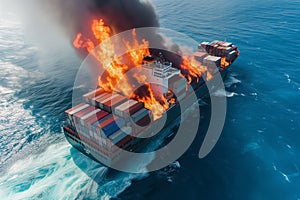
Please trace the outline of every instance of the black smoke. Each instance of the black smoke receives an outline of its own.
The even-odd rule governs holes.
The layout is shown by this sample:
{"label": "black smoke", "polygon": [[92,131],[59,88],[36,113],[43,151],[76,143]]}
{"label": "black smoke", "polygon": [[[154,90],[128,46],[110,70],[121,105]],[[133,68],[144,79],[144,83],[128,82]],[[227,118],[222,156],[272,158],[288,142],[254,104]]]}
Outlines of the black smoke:
{"label": "black smoke", "polygon": [[[44,0],[42,1],[34,0],[29,1],[35,4],[35,6],[43,15],[47,15],[59,23],[71,37],[75,35],[76,33],[81,32],[85,33],[89,29],[89,25],[92,19],[98,19],[100,18],[104,19],[105,23],[111,27],[114,34],[135,28],[146,27],[159,27],[159,20],[156,14],[155,9],[151,2],[147,0]],[[45,17],[40,15],[35,17]]]}
{"label": "black smoke", "polygon": [[[58,37],[58,32],[62,33],[71,45],[78,32],[89,38],[93,38],[90,27],[92,20],[101,18],[104,20],[105,24],[110,26],[114,34],[135,28],[148,27],[159,27],[159,19],[154,6],[150,0],[29,0],[25,1],[21,0],[17,0],[16,4],[28,27],[29,31],[33,33],[33,38],[44,41],[49,46],[53,45],[55,38]],[[152,39],[150,43],[163,49],[167,49],[179,52],[179,46],[172,44],[166,44],[165,38],[154,30],[148,33]],[[156,49],[150,51],[157,54],[161,51],[165,53],[166,59],[170,60],[174,63],[180,62],[180,59],[166,51]]]}

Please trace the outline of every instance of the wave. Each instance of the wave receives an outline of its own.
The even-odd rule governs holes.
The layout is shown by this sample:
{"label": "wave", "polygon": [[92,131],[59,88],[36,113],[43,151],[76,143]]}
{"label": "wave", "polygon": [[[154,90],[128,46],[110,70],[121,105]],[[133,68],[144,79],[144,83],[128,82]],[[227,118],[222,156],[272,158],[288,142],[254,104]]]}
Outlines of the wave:
{"label": "wave", "polygon": [[[119,173],[119,175],[112,180],[105,179],[108,168],[101,165],[84,156],[76,150],[71,147],[67,142],[62,142],[51,145],[47,150],[40,154],[34,155],[14,163],[0,179],[0,196],[4,199],[15,199],[13,200],[24,199],[84,199],[85,197],[89,197],[89,199],[108,199],[112,197],[115,197],[131,185],[132,180],[136,179],[140,179],[148,175],[145,174],[129,174]],[[74,151],[72,157],[70,151]],[[74,159],[76,159],[76,163],[75,165]]]}
{"label": "wave", "polygon": [[[229,92],[223,89],[221,89],[214,91],[212,94],[213,96],[218,97],[225,97],[230,98],[235,96],[239,96],[240,95],[234,92]],[[241,96],[243,96],[242,94]]]}
{"label": "wave", "polygon": [[236,78],[235,75],[236,74],[230,74],[226,80],[224,82],[224,86],[227,88],[229,88],[234,85],[240,83],[242,83],[242,81]]}

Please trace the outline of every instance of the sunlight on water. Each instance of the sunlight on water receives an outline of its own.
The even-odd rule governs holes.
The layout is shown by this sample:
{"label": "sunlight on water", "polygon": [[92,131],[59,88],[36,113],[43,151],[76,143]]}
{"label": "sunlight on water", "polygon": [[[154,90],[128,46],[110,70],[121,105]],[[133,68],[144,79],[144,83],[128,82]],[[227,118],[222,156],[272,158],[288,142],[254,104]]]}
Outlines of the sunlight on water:
{"label": "sunlight on water", "polygon": [[[0,180],[0,186],[1,196],[5,199],[35,199],[39,198],[56,199],[73,199],[78,198],[85,189],[89,189],[91,197],[96,197],[98,185],[77,167],[72,160],[70,153],[70,145],[64,142],[65,143],[59,143],[51,146],[44,152],[38,155],[33,155],[26,159],[17,161],[11,167]],[[96,164],[90,164],[86,169],[90,170],[94,168]]]}

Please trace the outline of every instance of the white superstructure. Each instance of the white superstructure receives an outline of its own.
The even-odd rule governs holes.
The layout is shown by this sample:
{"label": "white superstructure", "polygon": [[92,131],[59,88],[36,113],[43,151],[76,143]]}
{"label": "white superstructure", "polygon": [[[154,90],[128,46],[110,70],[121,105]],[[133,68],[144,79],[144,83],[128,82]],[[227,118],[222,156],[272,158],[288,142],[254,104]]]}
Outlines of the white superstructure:
{"label": "white superstructure", "polygon": [[153,86],[156,88],[153,90],[161,94],[164,94],[168,92],[169,84],[169,79],[175,76],[179,76],[181,71],[172,67],[172,62],[165,62],[158,60],[154,60],[156,61],[148,61],[150,62],[145,61],[142,67],[143,67],[143,72],[147,77],[147,81],[151,83],[155,83],[157,85]]}

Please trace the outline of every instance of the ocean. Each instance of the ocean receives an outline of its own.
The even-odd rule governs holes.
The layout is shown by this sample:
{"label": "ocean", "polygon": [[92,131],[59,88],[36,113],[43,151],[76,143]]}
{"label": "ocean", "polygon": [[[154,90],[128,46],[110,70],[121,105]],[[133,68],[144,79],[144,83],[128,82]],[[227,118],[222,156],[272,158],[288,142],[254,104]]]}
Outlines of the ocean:
{"label": "ocean", "polygon": [[[295,200],[300,199],[300,103],[300,69],[299,43],[300,27],[300,0],[263,0],[243,1],[239,0],[225,1],[191,0],[187,1],[153,0],[160,18],[161,27],[168,28],[185,34],[197,41],[227,40],[238,46],[241,54],[237,61],[233,64],[225,81],[227,101],[227,114],[225,126],[220,139],[211,153],[203,159],[198,159],[198,153],[201,143],[197,139],[184,155],[171,165],[161,170],[146,174],[131,174],[119,173],[109,179],[106,175],[108,169],[83,155],[69,145],[63,135],[61,127],[65,122],[64,110],[71,107],[72,89],[77,70],[81,62],[67,40],[65,48],[42,49],[27,40],[23,24],[10,12],[0,14],[0,183],[0,199],[123,199],[250,199],[266,199]],[[208,109],[209,105],[202,105],[204,110]]]}

